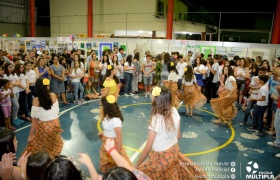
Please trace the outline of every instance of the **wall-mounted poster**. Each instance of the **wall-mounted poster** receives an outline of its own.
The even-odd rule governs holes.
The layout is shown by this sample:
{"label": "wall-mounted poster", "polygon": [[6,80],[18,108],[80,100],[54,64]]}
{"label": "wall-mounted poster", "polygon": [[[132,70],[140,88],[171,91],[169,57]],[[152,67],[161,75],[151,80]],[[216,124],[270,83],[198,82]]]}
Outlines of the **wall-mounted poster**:
{"label": "wall-mounted poster", "polygon": [[92,44],[90,43],[86,43],[86,48],[87,50],[91,50],[92,48]]}
{"label": "wall-mounted poster", "polygon": [[81,49],[84,49],[84,43],[81,43],[80,46]]}
{"label": "wall-mounted poster", "polygon": [[108,42],[104,43],[106,42],[100,42],[99,45],[99,51],[100,55],[99,53],[100,56],[98,57],[102,57],[102,52],[107,49],[111,49],[112,51],[112,43],[106,43]]}
{"label": "wall-mounted poster", "polygon": [[200,52],[204,54],[206,58],[207,57],[209,53],[210,54],[213,56],[216,52],[216,46],[201,46],[200,48]]}
{"label": "wall-mounted poster", "polygon": [[113,44],[113,48],[119,48],[119,43],[118,42],[114,42]]}

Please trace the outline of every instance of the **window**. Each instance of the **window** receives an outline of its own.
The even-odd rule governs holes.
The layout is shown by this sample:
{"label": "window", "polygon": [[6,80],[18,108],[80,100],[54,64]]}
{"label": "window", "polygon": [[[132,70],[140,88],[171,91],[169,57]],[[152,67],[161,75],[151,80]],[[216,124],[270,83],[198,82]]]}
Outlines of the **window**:
{"label": "window", "polygon": [[164,3],[162,1],[158,0],[157,9],[157,15],[160,16],[164,16]]}

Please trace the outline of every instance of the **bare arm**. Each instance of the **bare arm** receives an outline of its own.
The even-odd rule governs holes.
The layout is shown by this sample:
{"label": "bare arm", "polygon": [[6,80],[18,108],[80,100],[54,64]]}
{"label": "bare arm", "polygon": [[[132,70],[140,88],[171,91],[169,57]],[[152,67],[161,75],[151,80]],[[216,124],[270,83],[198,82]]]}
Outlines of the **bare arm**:
{"label": "bare arm", "polygon": [[122,132],[121,127],[117,127],[115,128],[114,129],[114,130],[116,134],[117,138],[116,137],[117,141],[116,148],[118,152],[120,152],[122,145]]}

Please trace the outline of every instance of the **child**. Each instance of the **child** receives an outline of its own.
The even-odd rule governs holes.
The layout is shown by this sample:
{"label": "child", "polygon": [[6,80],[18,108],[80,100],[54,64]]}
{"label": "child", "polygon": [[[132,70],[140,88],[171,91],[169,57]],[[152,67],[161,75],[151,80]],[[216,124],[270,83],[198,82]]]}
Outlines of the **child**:
{"label": "child", "polygon": [[269,76],[265,75],[261,75],[260,77],[259,75],[259,82],[262,86],[259,91],[258,94],[257,98],[251,98],[250,101],[257,101],[257,103],[255,107],[254,106],[253,117],[253,127],[246,128],[248,129],[248,130],[253,132],[254,135],[262,135],[263,121],[263,119],[264,113],[267,107],[268,103],[269,89],[266,84],[267,80],[268,82]]}
{"label": "child", "polygon": [[177,70],[176,70],[174,62],[171,62],[170,65],[170,72],[168,76],[168,81],[165,81],[164,83],[165,87],[169,89],[171,93],[172,99],[172,107],[174,107],[178,109],[179,107],[179,99],[177,95],[178,91],[178,80],[179,78]]}
{"label": "child", "polygon": [[[184,74],[182,78],[182,84],[181,89],[183,93],[183,98],[185,102],[186,106],[186,115],[190,115],[192,118],[193,112],[193,108],[199,108],[203,106],[206,102],[207,100],[205,96],[201,93],[198,87],[197,80],[196,82],[196,78],[194,75],[192,67],[189,64],[184,70],[185,73]],[[190,106],[190,113],[188,113],[188,106]]]}
{"label": "child", "polygon": [[[80,63],[78,61],[74,63],[74,68],[72,69],[71,76],[70,76],[72,79],[72,84],[74,88],[74,96],[75,98],[74,103],[81,105],[80,104],[84,101],[82,97],[83,97],[82,94],[83,96],[84,89],[80,81],[80,80],[83,76],[83,71],[80,67]],[[80,89],[80,100],[78,100],[78,92]]]}
{"label": "child", "polygon": [[28,110],[31,112],[32,103],[33,97],[36,97],[35,84],[38,77],[35,71],[33,69],[32,71],[32,66],[31,62],[27,61],[24,65],[26,69],[26,75],[28,79],[29,84],[29,88],[31,92],[27,94],[27,98]]}
{"label": "child", "polygon": [[99,93],[97,93],[93,86],[92,82],[89,80],[86,84],[85,88],[84,93],[85,98],[89,99],[89,100],[98,98],[99,97]]}
{"label": "child", "polygon": [[237,112],[237,110],[234,104],[235,103],[237,94],[236,93],[237,89],[236,80],[234,77],[234,73],[232,68],[229,66],[224,66],[223,71],[222,69],[224,76],[225,74],[225,84],[224,82],[225,89],[224,91],[220,91],[218,92],[219,98],[214,99],[210,100],[210,103],[213,110],[219,117],[219,119],[213,122],[219,124],[223,122],[222,119],[227,120],[228,124],[232,124],[232,119],[236,116]]}
{"label": "child", "polygon": [[26,75],[24,65],[22,64],[16,64],[14,69],[15,73],[19,77],[21,85],[23,88],[20,87],[19,90],[19,97],[20,111],[22,115],[21,114],[21,119],[29,121],[31,121],[31,117],[30,119],[28,109],[26,101],[27,97],[30,92],[28,78]]}
{"label": "child", "polygon": [[131,165],[131,163],[123,147],[122,146],[122,124],[123,120],[124,120],[116,100],[115,96],[111,95],[106,95],[108,96],[103,96],[101,100],[103,107],[104,114],[104,118],[102,121],[102,125],[104,130],[100,135],[101,138],[103,142],[103,144],[100,148],[100,171],[104,173],[108,171],[111,167],[117,166],[110,155],[109,155],[105,149],[104,145],[107,138],[113,139],[116,143],[116,149]]}
{"label": "child", "polygon": [[152,106],[151,115],[149,123],[149,131],[146,145],[142,152],[141,156],[135,166],[135,168],[141,171],[147,175],[152,179],[181,179],[179,180],[188,179],[196,179],[197,175],[205,178],[200,178],[205,180],[206,176],[205,173],[199,166],[193,165],[194,163],[180,152],[180,148],[178,144],[178,139],[180,139],[180,116],[175,107],[171,107],[171,93],[167,88],[163,87],[155,87],[152,92]]}
{"label": "child", "polygon": [[14,98],[14,96],[11,86],[11,82],[5,79],[1,79],[0,83],[0,87],[2,87],[1,91],[1,95],[0,99],[1,101],[1,105],[2,111],[4,115],[5,128],[8,129],[14,130],[16,129],[12,126],[11,125],[10,115],[12,103],[11,105],[11,99],[9,98]]}
{"label": "child", "polygon": [[11,112],[12,118],[12,123],[16,124],[14,125],[19,125],[24,122],[18,118],[19,104],[18,99],[19,101],[19,87],[22,87],[20,81],[20,80],[17,75],[13,72],[13,65],[10,63],[6,63],[5,66],[5,74],[3,75],[3,79],[6,79],[10,81],[13,86],[13,91],[14,97],[11,99],[12,103],[12,108]]}

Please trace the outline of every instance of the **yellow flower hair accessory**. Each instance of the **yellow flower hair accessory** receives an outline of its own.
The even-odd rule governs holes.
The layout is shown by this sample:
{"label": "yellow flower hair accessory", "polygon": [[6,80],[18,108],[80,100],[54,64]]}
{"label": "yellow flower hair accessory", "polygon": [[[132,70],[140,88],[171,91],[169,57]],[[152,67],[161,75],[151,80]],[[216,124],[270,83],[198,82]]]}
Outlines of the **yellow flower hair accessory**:
{"label": "yellow flower hair accessory", "polygon": [[106,98],[107,102],[111,104],[112,104],[116,102],[116,100],[115,96],[112,95],[108,95]]}
{"label": "yellow flower hair accessory", "polygon": [[108,65],[107,68],[109,70],[113,69],[112,68],[112,65]]}
{"label": "yellow flower hair accessory", "polygon": [[44,79],[43,80],[43,85],[46,86],[50,84],[50,80],[46,78]]}
{"label": "yellow flower hair accessory", "polygon": [[152,95],[155,96],[159,96],[161,92],[161,88],[157,86],[154,88],[153,87]]}
{"label": "yellow flower hair accessory", "polygon": [[186,66],[184,69],[184,71],[185,73],[188,69]]}
{"label": "yellow flower hair accessory", "polygon": [[174,66],[174,62],[172,62],[171,61],[170,66]]}

